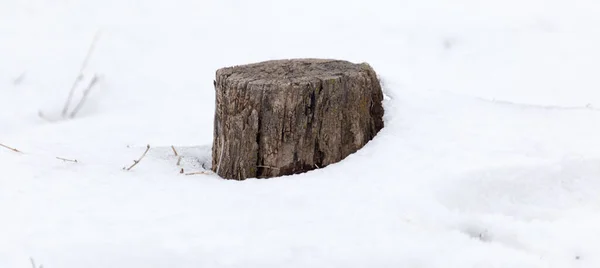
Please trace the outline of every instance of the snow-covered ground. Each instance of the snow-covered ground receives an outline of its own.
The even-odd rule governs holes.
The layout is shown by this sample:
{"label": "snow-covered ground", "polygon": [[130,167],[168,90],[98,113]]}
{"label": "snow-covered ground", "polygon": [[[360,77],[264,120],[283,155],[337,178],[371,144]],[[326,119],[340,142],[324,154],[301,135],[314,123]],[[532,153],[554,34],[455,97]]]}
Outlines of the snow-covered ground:
{"label": "snow-covered ground", "polygon": [[[31,267],[29,257],[48,268],[177,267],[581,267],[600,267],[600,46],[600,4],[593,0],[422,0],[372,1],[180,0],[6,0],[0,1],[0,143],[22,150],[22,154],[0,147],[0,268]],[[269,180],[224,181],[213,175],[181,175],[170,145],[177,146],[185,172],[202,171],[201,163],[210,158],[214,102],[213,79],[216,68],[272,59],[301,57],[333,58],[370,63],[380,75],[388,98],[385,102],[385,128],[367,146],[338,164],[304,174]],[[75,104],[93,75],[100,77],[75,119],[58,120],[67,96],[95,34],[99,36],[74,100]],[[121,170],[142,154],[147,143],[152,147],[145,159],[130,171]],[[77,159],[79,163],[63,162],[55,157]]]}

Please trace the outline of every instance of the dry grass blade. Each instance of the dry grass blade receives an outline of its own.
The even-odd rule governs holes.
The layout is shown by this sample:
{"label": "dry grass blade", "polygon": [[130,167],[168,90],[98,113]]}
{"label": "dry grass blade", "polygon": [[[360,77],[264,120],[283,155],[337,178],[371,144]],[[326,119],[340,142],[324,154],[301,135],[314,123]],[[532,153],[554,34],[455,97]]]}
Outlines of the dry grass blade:
{"label": "dry grass blade", "polygon": [[179,156],[179,155],[174,146],[171,146],[173,153],[174,151],[175,156]]}
{"label": "dry grass blade", "polygon": [[67,162],[79,163],[78,162],[78,160],[76,159],[68,159],[60,157],[56,157],[56,159],[61,160]]}
{"label": "dry grass blade", "polygon": [[150,144],[149,146],[148,144],[146,149],[142,155],[138,160],[134,160],[134,162],[131,166],[127,168],[122,168],[128,171],[130,170],[138,164],[145,156],[149,150],[150,148]]}
{"label": "dry grass blade", "polygon": [[23,152],[15,148],[10,147],[0,143],[0,147],[3,147],[10,150],[14,152],[21,153]]}
{"label": "dry grass blade", "polygon": [[77,105],[71,113],[70,116],[70,118],[74,118],[77,113],[81,108],[85,102],[91,90],[97,82],[98,81],[98,77],[95,75],[90,82],[84,92],[82,97]]}
{"label": "dry grass blade", "polygon": [[38,267],[35,262],[35,260],[31,257],[30,256],[30,261],[33,268],[43,268],[43,265],[41,265]]}
{"label": "dry grass blade", "polygon": [[97,31],[95,34],[91,44],[86,55],[86,56],[83,61],[76,79],[75,79],[71,88],[65,104],[63,108],[62,115],[64,117],[66,117],[69,107],[73,97],[75,91],[79,83],[83,78],[83,72],[87,66],[88,63],[95,48],[95,46],[98,40],[100,35],[100,31]]}
{"label": "dry grass blade", "polygon": [[201,171],[197,172],[185,173],[185,175],[207,175],[212,173],[205,171]]}

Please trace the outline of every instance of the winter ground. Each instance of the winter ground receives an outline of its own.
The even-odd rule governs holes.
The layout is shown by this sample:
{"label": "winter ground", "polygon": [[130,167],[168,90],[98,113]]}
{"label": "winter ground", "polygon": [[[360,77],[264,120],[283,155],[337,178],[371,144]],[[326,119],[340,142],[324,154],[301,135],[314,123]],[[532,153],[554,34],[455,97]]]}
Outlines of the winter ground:
{"label": "winter ground", "polygon": [[[600,78],[597,73],[600,68],[600,5],[591,0],[480,1],[476,0],[368,1],[238,1],[9,0],[0,2],[0,143],[23,150],[23,154],[0,148],[0,268],[31,267],[29,257],[48,268],[155,267],[600,267]],[[202,170],[200,163],[210,157],[214,102],[212,82],[216,68],[271,59],[321,56],[370,63],[381,76],[389,99],[385,100],[385,129],[367,146],[340,163],[305,174],[270,180],[224,181],[213,175],[181,175],[169,145],[177,145],[186,173]],[[94,73],[100,77],[83,108],[73,120],[59,120],[64,101],[97,30],[101,34],[77,92],[76,101]],[[121,170],[144,151],[146,144],[153,146],[145,159],[129,172]],[[56,156],[80,161],[76,163],[59,161]]]}

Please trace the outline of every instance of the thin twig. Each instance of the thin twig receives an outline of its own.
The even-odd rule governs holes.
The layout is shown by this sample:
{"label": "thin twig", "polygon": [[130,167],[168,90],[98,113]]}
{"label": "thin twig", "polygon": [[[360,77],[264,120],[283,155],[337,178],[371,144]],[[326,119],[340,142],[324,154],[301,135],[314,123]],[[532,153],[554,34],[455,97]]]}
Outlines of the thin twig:
{"label": "thin twig", "polygon": [[74,118],[78,111],[80,110],[84,103],[91,90],[97,82],[98,81],[98,77],[99,76],[95,75],[94,76],[88,85],[84,92],[82,97],[77,105],[73,110],[70,115],[70,118]]}
{"label": "thin twig", "polygon": [[43,265],[41,265],[38,267],[35,262],[35,260],[31,257],[30,256],[30,261],[32,265],[33,268],[43,268]]}
{"label": "thin twig", "polygon": [[210,174],[210,172],[204,171],[201,171],[197,172],[185,173],[185,175],[206,175]]}
{"label": "thin twig", "polygon": [[73,83],[68,96],[65,104],[63,108],[62,115],[64,117],[66,117],[70,103],[73,97],[75,91],[79,83],[83,78],[83,72],[87,66],[88,63],[95,48],[95,46],[98,40],[100,35],[100,31],[98,30],[95,34],[91,44],[85,57],[83,61],[78,74],[76,78]]}
{"label": "thin twig", "polygon": [[320,168],[315,162],[314,166],[319,169]]}
{"label": "thin twig", "polygon": [[176,164],[178,166],[179,166],[182,158],[180,155]]}
{"label": "thin twig", "polygon": [[78,162],[78,160],[76,159],[68,159],[60,157],[56,157],[56,159],[61,160],[67,162],[79,163]]}
{"label": "thin twig", "polygon": [[135,166],[142,160],[149,150],[150,149],[150,145],[147,145],[147,147],[145,151],[142,155],[138,160],[133,160],[134,162],[130,167],[126,168],[123,168],[128,171],[132,169]]}
{"label": "thin twig", "polygon": [[179,156],[179,155],[174,146],[172,145],[171,147],[175,155],[175,156]]}
{"label": "thin twig", "polygon": [[10,147],[0,143],[0,146],[10,150],[18,153],[22,153],[23,152],[15,148]]}

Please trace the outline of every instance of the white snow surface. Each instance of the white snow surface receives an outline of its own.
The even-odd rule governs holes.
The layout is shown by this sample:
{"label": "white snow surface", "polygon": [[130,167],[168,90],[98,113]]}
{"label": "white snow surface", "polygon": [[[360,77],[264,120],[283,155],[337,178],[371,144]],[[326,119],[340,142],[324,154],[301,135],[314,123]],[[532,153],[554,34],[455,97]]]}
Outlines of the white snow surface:
{"label": "white snow surface", "polygon": [[[178,0],[0,0],[0,143],[22,150],[22,154],[0,147],[0,268],[31,267],[30,257],[46,268],[289,267],[600,267],[600,36],[600,2],[592,0],[468,0],[372,1]],[[226,181],[213,174],[182,176],[170,146],[174,144],[183,158],[181,165],[189,173],[203,170],[201,163],[210,160],[214,107],[213,77],[217,68],[272,59],[306,57],[331,58],[370,63],[381,77],[385,93],[385,127],[367,146],[338,163],[309,173],[266,180]],[[96,32],[99,37],[74,97],[75,104],[94,74],[100,78],[74,119],[61,119],[60,112]],[[148,143],[152,146],[147,156],[129,172],[122,169],[140,156]],[[77,159],[79,163],[63,162],[55,157]]]}

